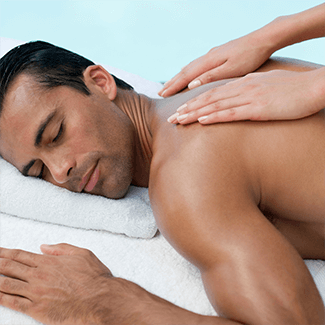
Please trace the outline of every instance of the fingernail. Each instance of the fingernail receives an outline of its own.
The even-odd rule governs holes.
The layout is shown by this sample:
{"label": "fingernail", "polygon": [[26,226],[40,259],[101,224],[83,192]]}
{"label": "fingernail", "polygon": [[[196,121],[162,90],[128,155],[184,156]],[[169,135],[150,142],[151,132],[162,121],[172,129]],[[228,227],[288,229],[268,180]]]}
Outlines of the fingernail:
{"label": "fingernail", "polygon": [[202,122],[206,120],[208,116],[203,116],[197,119],[199,120],[197,121]]}
{"label": "fingernail", "polygon": [[164,93],[165,94],[167,90],[164,90],[161,95],[161,97],[164,97]]}
{"label": "fingernail", "polygon": [[167,119],[167,120],[169,123],[173,123],[173,121],[175,121],[179,115],[179,113],[176,113],[174,114]]}
{"label": "fingernail", "polygon": [[192,81],[188,86],[189,89],[192,89],[197,87],[201,85],[202,84],[200,80],[194,80],[196,81]]}
{"label": "fingernail", "polygon": [[183,114],[185,115],[181,115],[177,117],[177,120],[180,122],[184,120],[188,117],[188,114]]}
{"label": "fingernail", "polygon": [[184,104],[180,106],[177,110],[177,112],[181,112],[180,111],[187,107],[187,104]]}

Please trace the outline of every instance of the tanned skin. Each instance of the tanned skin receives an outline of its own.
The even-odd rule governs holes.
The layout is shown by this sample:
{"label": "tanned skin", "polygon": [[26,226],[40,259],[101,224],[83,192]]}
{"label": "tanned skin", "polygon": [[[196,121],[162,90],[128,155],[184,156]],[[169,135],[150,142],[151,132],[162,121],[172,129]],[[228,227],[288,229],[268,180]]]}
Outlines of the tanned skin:
{"label": "tanned skin", "polygon": [[[167,118],[182,104],[206,90],[226,81],[216,82],[168,99],[153,100],[133,92],[116,89],[109,74],[100,67],[94,65],[85,71],[85,83],[99,99],[93,103],[92,116],[86,112],[87,98],[61,86],[44,94],[48,104],[57,97],[70,98],[73,93],[81,108],[72,110],[79,124],[78,138],[87,135],[96,148],[102,144],[91,139],[91,126],[102,122],[96,116],[115,119],[109,136],[122,139],[124,156],[132,155],[126,144],[128,137],[134,139],[135,155],[131,182],[136,185],[148,186],[152,207],[159,229],[178,252],[199,268],[208,297],[220,317],[201,316],[180,308],[147,292],[131,282],[114,277],[90,252],[68,245],[42,248],[44,256],[21,251],[0,249],[0,273],[9,276],[6,280],[0,279],[0,304],[25,313],[47,324],[276,324],[291,325],[324,324],[324,306],[315,284],[302,258],[325,259],[324,244],[325,194],[325,121],[324,110],[310,117],[293,121],[263,122],[237,122],[204,126],[197,123],[185,126],[167,123]],[[50,155],[52,149],[42,144],[40,148],[32,148],[31,131],[23,127],[19,102],[30,97],[25,81],[31,77],[23,77],[12,85],[5,100],[3,113],[0,119],[1,138],[0,143],[1,155],[19,169],[31,158],[38,158],[30,174],[36,176],[41,163],[49,161],[44,178],[57,185],[76,191],[86,167],[77,177],[72,172],[78,168],[77,161],[63,159],[64,154],[91,162],[92,155],[87,156],[87,141],[78,149],[71,145],[76,141],[72,135],[55,149],[66,164],[51,164]],[[112,197],[123,197],[128,186],[128,173],[119,171],[125,185],[115,191],[109,172],[99,163],[103,180],[91,193]],[[316,73],[315,67],[295,62],[271,61],[259,70],[284,69]],[[41,103],[29,106],[34,116]],[[101,114],[100,105],[115,113]],[[34,130],[39,122],[36,118],[28,128]],[[117,170],[111,159],[105,158],[111,169]],[[85,125],[90,129],[89,133],[82,133]],[[21,138],[11,130],[21,130]],[[133,112],[140,112],[140,118],[134,117]],[[120,130],[134,130],[127,135]],[[18,138],[23,142],[19,145],[15,144]],[[107,151],[116,152],[110,146]],[[58,128],[54,125],[54,136]]]}

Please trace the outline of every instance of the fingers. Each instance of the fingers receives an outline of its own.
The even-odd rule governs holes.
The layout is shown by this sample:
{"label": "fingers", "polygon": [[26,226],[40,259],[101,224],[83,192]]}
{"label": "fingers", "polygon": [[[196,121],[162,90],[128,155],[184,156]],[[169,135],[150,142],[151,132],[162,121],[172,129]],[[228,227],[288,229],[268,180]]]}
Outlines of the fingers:
{"label": "fingers", "polygon": [[221,65],[202,74],[192,81],[188,86],[190,90],[200,86],[204,84],[207,84],[215,81],[232,78],[232,77],[236,77],[237,75],[233,73],[227,64],[227,60],[221,64]]}
{"label": "fingers", "polygon": [[[0,258],[0,274],[10,277],[23,280],[23,281],[27,281],[27,278],[29,274],[30,268],[30,267],[18,262],[14,261],[10,259],[2,258]],[[33,269],[35,269],[34,266]]]}
{"label": "fingers", "polygon": [[[29,252],[17,249],[12,249],[0,248],[0,259],[6,259],[18,262],[27,266],[33,267],[37,267],[41,263],[43,259],[42,255]],[[81,248],[72,245],[61,243],[63,244],[51,245],[42,245],[41,250],[44,254],[51,255],[68,255],[79,254],[85,250]]]}
{"label": "fingers", "polygon": [[[8,259],[4,258],[0,258],[0,274],[5,276],[0,276],[0,296],[2,295],[6,301],[5,295],[16,295],[26,297],[28,293],[28,285],[27,278],[30,273],[30,269],[35,270],[35,267],[31,268],[21,263]],[[0,298],[0,305],[1,303],[1,296]]]}
{"label": "fingers", "polygon": [[250,111],[250,106],[248,103],[247,105],[243,105],[239,107],[236,107],[228,109],[221,111],[211,113],[211,114],[200,117],[198,120],[201,124],[210,124],[224,122],[238,121],[247,120],[252,120],[254,119]]}
{"label": "fingers", "polygon": [[[252,103],[255,97],[254,93],[251,92],[256,86],[253,84],[246,85],[252,78],[249,74],[246,77],[238,79],[227,79],[225,84],[222,85],[205,92],[181,106],[177,109],[177,113],[168,118],[168,122],[175,124],[186,124],[198,121],[203,124],[209,124],[215,122],[227,122],[231,120],[236,120],[240,119],[239,116],[243,116],[244,119],[259,119],[259,117],[254,117],[251,111],[243,111],[238,108],[243,108]],[[220,114],[209,115],[220,111],[228,111]],[[240,115],[234,115],[234,112],[236,112],[240,111]],[[257,114],[256,105],[254,105]],[[221,119],[225,117],[225,121]]]}
{"label": "fingers", "polygon": [[189,82],[199,75],[195,74],[195,73],[196,72],[187,69],[183,70],[170,80],[164,84],[164,86],[160,91],[158,94],[163,97],[168,97],[177,93],[187,87]]}
{"label": "fingers", "polygon": [[32,267],[36,267],[40,258],[40,256],[41,255],[32,253],[17,249],[12,249],[0,248],[0,258],[9,259],[26,265]]}
{"label": "fingers", "polygon": [[218,64],[214,63],[214,67],[209,66],[211,65],[210,63],[208,67],[201,65],[194,66],[191,68],[186,68],[165,84],[162,90],[158,94],[163,97],[167,97],[172,95],[183,89],[187,86],[190,90],[198,87],[202,85],[210,83],[215,81],[237,77],[241,74],[231,68],[230,63],[226,60],[216,63]]}
{"label": "fingers", "polygon": [[0,279],[0,292],[3,293],[13,295],[25,296],[28,291],[28,285],[26,282],[8,277],[5,277],[1,276]]}
{"label": "fingers", "polygon": [[240,94],[240,90],[231,88],[230,82],[214,89],[209,90],[184,104],[177,109],[177,111],[180,115],[194,111],[210,105],[214,104],[214,109],[219,110],[228,108],[234,102],[230,102],[230,99],[238,97]]}
{"label": "fingers", "polygon": [[0,292],[0,305],[4,306],[4,307],[8,308],[24,313],[26,313],[29,308],[31,307],[32,303],[30,300],[23,297],[11,295],[4,293]]}
{"label": "fingers", "polygon": [[72,255],[77,254],[84,250],[85,249],[79,248],[79,247],[64,243],[59,243],[61,244],[51,245],[46,245],[44,244],[40,247],[43,254],[50,255],[56,255],[54,256],[63,255]]}
{"label": "fingers", "polygon": [[[229,98],[217,101],[200,109],[197,109],[185,114],[179,115],[176,123],[185,124],[191,123],[197,121],[203,124],[208,124],[216,122],[226,122],[232,120],[238,120],[242,114],[242,113],[239,116],[238,112],[241,112],[246,109],[250,103],[245,101],[239,97],[235,97],[233,98]],[[245,119],[250,118],[250,112],[246,112]],[[225,120],[221,119],[225,117]]]}
{"label": "fingers", "polygon": [[[165,84],[158,94],[163,97],[167,97],[172,95],[182,90],[188,86],[191,89],[199,86],[203,84],[200,77],[204,73],[221,65],[226,61],[224,60],[218,61],[209,53],[193,61],[182,69],[179,73],[166,83]],[[208,75],[207,77],[204,79],[208,79]]]}
{"label": "fingers", "polygon": [[240,93],[236,87],[233,89],[230,82],[226,84],[217,88],[212,89],[189,101],[177,109],[177,113],[168,118],[168,122],[176,124],[177,123],[186,124],[191,123],[195,121],[200,117],[210,114],[213,112],[227,109],[238,106],[247,104],[247,100],[244,96],[239,97]]}

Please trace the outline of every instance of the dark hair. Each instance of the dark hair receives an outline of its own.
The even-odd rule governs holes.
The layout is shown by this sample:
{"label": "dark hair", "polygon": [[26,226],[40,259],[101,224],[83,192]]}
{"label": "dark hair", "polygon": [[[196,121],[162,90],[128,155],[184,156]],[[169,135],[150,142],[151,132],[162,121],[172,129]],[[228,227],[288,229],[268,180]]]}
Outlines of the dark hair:
{"label": "dark hair", "polygon": [[[0,114],[1,114],[4,97],[7,91],[9,86],[18,75],[23,72],[35,77],[36,81],[47,88],[53,88],[59,86],[68,86],[74,88],[86,95],[90,95],[90,91],[85,84],[83,78],[83,72],[88,66],[96,64],[91,61],[77,54],[65,49],[43,41],[31,42],[15,47],[0,59]],[[132,89],[134,88],[122,80],[112,75],[115,81],[117,86],[123,89]]]}

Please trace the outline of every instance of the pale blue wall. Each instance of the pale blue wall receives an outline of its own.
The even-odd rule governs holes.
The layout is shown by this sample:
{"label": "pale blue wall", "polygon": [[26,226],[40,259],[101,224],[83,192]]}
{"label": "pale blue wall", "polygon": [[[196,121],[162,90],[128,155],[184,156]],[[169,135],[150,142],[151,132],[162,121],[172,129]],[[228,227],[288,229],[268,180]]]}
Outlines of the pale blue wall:
{"label": "pale blue wall", "polygon": [[[179,71],[181,67],[215,46],[243,35],[266,24],[278,16],[302,11],[323,2],[314,0],[276,0],[270,1],[258,0],[254,1],[238,0],[205,0],[153,1],[95,0],[89,1],[79,0],[0,0],[0,35],[25,41],[42,39],[75,51],[97,62],[109,64],[140,75],[148,79],[158,81],[167,80]],[[284,50],[280,54],[325,64],[325,38],[292,46]]]}

